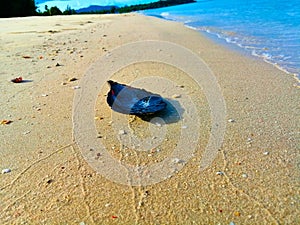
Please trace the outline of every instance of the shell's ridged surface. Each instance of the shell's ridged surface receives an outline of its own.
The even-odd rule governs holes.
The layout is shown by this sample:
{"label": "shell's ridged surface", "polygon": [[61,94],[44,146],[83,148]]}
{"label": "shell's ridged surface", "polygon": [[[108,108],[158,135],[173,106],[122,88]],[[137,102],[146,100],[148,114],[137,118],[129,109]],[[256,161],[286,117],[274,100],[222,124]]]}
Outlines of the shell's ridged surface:
{"label": "shell's ridged surface", "polygon": [[137,115],[142,116],[150,115],[161,111],[165,109],[167,105],[165,101],[160,95],[149,92],[145,90],[132,87],[109,80],[108,82],[111,88],[107,96],[107,102],[110,107],[115,111],[125,114]]}

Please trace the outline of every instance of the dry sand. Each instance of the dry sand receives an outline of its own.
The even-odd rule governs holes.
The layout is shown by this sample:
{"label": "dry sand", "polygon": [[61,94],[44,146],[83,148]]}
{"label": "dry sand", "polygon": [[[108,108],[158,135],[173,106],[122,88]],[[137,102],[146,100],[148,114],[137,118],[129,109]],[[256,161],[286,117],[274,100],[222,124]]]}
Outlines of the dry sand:
{"label": "dry sand", "polygon": [[[0,56],[1,60],[0,99],[0,120],[12,120],[10,124],[0,126],[0,169],[11,168],[11,173],[0,174],[0,224],[231,224],[299,224],[299,191],[299,90],[293,85],[297,82],[290,76],[270,65],[219,46],[180,24],[134,14],[122,15],[93,15],[0,19]],[[83,157],[80,149],[73,139],[72,112],[74,93],[81,90],[71,88],[79,85],[89,67],[100,58],[122,44],[145,40],[158,40],[171,42],[187,48],[202,58],[217,79],[226,104],[226,129],[223,143],[215,160],[203,171],[199,172],[199,163],[206,147],[211,129],[210,108],[203,89],[185,74],[173,66],[147,62],[133,64],[112,75],[112,79],[127,83],[152,75],[161,76],[183,86],[178,88],[188,94],[198,111],[201,122],[198,129],[189,132],[198,132],[200,138],[193,156],[180,171],[164,181],[146,186],[133,186],[116,183],[96,172]],[[116,118],[122,117],[129,121],[131,129],[141,138],[151,135],[147,129],[148,123],[132,116],[113,115],[104,98],[108,88],[105,84],[98,95],[95,111],[95,125],[101,139],[110,154],[124,163],[144,165],[157,162],[168,156],[175,147],[180,131],[181,122],[167,124],[167,134],[158,151],[136,153],[135,149],[121,148],[112,124]],[[21,76],[28,82],[14,84],[9,80]],[[164,97],[172,97],[171,90],[165,88]],[[116,60],[122,61],[127,56],[123,56]],[[72,76],[79,80],[68,81]],[[190,137],[183,137],[187,143]]]}

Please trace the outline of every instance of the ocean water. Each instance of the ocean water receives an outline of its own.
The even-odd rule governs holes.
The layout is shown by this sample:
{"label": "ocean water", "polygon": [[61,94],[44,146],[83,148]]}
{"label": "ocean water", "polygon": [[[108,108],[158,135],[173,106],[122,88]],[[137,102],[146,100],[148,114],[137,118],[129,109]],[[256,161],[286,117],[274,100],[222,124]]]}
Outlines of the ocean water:
{"label": "ocean water", "polygon": [[205,33],[209,36],[220,40],[220,42],[241,50],[272,64],[300,79],[300,0],[253,0],[249,1],[233,0],[199,0],[195,3],[164,8],[142,11],[143,14],[180,22],[191,28]]}

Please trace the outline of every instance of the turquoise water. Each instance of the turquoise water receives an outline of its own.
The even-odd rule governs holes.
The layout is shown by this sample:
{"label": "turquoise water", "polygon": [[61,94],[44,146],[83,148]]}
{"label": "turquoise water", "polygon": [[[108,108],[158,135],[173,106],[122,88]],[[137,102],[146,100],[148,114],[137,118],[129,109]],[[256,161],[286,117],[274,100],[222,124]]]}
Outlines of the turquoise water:
{"label": "turquoise water", "polygon": [[237,47],[251,54],[277,66],[287,72],[295,75],[300,79],[300,0],[281,1],[277,0],[268,1],[264,0],[253,0],[249,1],[233,0],[200,0],[196,3],[144,11],[143,14],[154,16],[170,20],[178,21],[183,23],[189,27],[208,34],[225,42],[233,47]]}

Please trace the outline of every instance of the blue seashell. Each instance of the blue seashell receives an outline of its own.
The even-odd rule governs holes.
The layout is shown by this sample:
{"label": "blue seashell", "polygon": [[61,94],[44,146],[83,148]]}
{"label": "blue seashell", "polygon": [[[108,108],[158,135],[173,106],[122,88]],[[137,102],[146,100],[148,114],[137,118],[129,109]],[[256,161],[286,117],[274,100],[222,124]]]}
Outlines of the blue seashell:
{"label": "blue seashell", "polygon": [[136,88],[132,87],[109,80],[108,82],[111,88],[107,95],[107,102],[110,107],[115,111],[125,114],[135,115],[140,116],[146,116],[154,114],[159,112],[165,109],[167,105],[166,101],[159,95],[150,92],[143,89]]}

